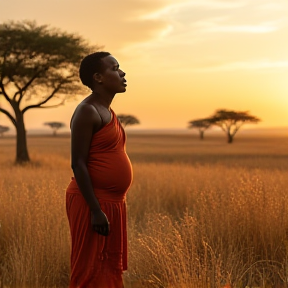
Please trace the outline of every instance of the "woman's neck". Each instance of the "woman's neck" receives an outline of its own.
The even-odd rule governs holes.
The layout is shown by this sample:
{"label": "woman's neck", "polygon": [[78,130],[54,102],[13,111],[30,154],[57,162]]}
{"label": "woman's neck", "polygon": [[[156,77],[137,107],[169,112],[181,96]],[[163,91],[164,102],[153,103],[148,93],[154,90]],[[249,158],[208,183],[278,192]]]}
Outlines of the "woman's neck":
{"label": "woman's neck", "polygon": [[114,94],[113,96],[109,95],[104,95],[95,91],[93,91],[91,95],[91,99],[92,98],[94,103],[100,105],[109,109],[110,106],[114,97]]}

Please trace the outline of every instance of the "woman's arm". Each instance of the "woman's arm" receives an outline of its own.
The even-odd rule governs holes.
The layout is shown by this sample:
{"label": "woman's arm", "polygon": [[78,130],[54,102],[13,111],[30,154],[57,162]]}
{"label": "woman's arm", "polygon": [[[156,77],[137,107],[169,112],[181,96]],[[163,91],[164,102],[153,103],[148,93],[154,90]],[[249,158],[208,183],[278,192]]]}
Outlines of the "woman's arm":
{"label": "woman's arm", "polygon": [[78,106],[71,121],[71,164],[77,184],[91,211],[91,223],[94,230],[100,234],[106,236],[109,232],[109,223],[107,217],[101,209],[100,205],[95,195],[89,173],[88,174],[87,162],[93,133],[101,128],[102,122],[100,117],[95,107],[89,104],[83,103]]}

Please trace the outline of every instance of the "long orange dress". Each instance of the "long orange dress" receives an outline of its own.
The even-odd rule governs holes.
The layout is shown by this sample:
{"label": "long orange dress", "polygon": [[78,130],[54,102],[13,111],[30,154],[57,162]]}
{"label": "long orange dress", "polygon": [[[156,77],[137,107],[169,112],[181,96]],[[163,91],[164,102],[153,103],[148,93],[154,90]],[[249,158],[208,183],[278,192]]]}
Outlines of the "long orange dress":
{"label": "long orange dress", "polygon": [[123,288],[122,275],[123,271],[127,269],[127,240],[126,217],[126,194],[131,184],[132,178],[132,169],[131,164],[125,149],[126,135],[120,123],[113,110],[111,108],[112,120],[99,131],[93,135],[91,143],[87,165],[95,193],[102,210],[107,216],[110,223],[110,232],[108,236],[102,236],[92,230],[90,210],[77,185],[76,181],[73,177],[66,191],[66,206],[70,229],[72,242],[71,259],[71,275],[69,288]]}

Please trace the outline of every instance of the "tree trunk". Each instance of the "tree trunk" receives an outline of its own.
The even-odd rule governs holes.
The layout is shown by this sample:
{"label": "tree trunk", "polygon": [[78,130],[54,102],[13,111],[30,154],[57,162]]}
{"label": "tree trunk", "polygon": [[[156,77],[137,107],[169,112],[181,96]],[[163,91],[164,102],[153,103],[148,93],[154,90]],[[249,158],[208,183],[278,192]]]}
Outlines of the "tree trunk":
{"label": "tree trunk", "polygon": [[200,140],[203,140],[204,138],[204,131],[199,131],[200,135]]}
{"label": "tree trunk", "polygon": [[228,133],[227,135],[228,141],[227,141],[230,145],[233,141],[233,136],[232,135]]}
{"label": "tree trunk", "polygon": [[17,140],[16,149],[16,164],[22,164],[26,162],[29,162],[30,160],[27,147],[27,142],[26,133],[23,116],[22,112],[20,110],[16,112],[16,129],[17,137],[16,135]]}

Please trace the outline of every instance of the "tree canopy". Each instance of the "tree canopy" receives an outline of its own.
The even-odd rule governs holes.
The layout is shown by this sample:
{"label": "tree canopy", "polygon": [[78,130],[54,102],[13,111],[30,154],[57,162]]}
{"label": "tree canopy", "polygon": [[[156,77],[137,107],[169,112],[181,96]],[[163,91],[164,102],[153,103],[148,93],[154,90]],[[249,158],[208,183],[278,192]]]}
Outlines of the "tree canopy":
{"label": "tree canopy", "polygon": [[221,128],[226,134],[228,143],[232,143],[235,135],[242,126],[247,123],[257,123],[261,121],[258,117],[251,115],[250,115],[248,111],[237,111],[222,109],[218,109],[211,118],[212,123],[217,126]]}
{"label": "tree canopy", "polygon": [[203,140],[204,138],[204,132],[209,128],[210,128],[213,123],[214,122],[210,119],[212,118],[204,118],[200,119],[196,119],[189,122],[188,128],[192,129],[194,128],[198,130],[199,131],[200,139]]}
{"label": "tree canopy", "polygon": [[22,162],[29,161],[29,158],[26,141],[26,134],[23,116],[28,110],[35,108],[44,108],[57,107],[64,104],[67,99],[83,92],[84,86],[79,83],[78,71],[80,62],[83,57],[97,48],[89,46],[83,38],[74,34],[69,34],[44,25],[37,26],[35,22],[28,21],[16,22],[10,21],[0,25],[0,97],[3,97],[12,108],[13,114],[9,110],[1,107],[0,112],[4,113],[11,121],[16,128],[17,136],[17,149],[16,162]]}
{"label": "tree canopy", "polygon": [[11,129],[7,126],[0,125],[0,136],[3,136],[4,133],[10,130]]}
{"label": "tree canopy", "polygon": [[52,127],[53,133],[53,135],[56,136],[58,130],[61,128],[65,127],[65,123],[59,122],[45,122],[44,125],[49,126],[51,129]]}
{"label": "tree canopy", "polygon": [[118,118],[124,127],[131,125],[140,124],[140,122],[135,116],[131,115],[124,114],[121,114],[117,115]]}

